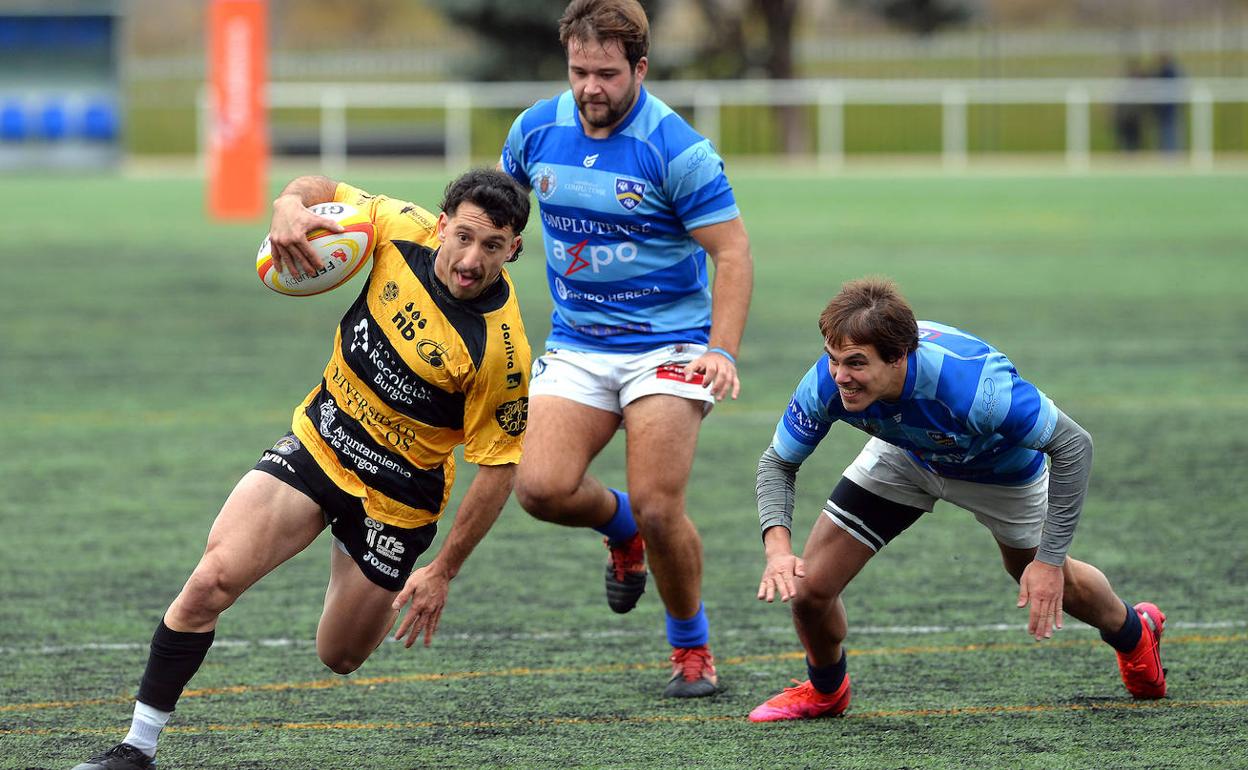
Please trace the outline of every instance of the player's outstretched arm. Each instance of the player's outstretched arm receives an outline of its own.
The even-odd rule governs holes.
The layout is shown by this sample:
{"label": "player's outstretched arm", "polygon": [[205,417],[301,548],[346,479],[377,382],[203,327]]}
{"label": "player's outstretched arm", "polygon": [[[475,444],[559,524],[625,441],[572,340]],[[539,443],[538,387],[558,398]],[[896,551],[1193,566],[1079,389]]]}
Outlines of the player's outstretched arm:
{"label": "player's outstretched arm", "polygon": [[705,387],[710,388],[716,399],[720,400],[729,395],[735,400],[739,395],[740,387],[735,358],[738,352],[751,300],[753,281],[753,266],[748,237],[741,218],[737,217],[729,221],[694,229],[691,234],[705,250],[715,265],[715,275],[712,290],[712,325],[707,353],[685,367],[686,380],[702,373]]}
{"label": "player's outstretched arm", "polygon": [[1034,561],[1026,568],[1020,581],[1019,608],[1030,604],[1028,632],[1037,639],[1049,638],[1054,627],[1062,628],[1063,596],[1063,567],[1087,492],[1092,462],[1093,448],[1090,434],[1058,408],[1055,415],[1054,428],[1046,442],[1036,447],[1050,456],[1048,503],[1041,542]]}
{"label": "player's outstretched arm", "polygon": [[782,602],[787,602],[796,595],[797,578],[805,577],[804,561],[793,554],[791,542],[791,524],[795,501],[796,477],[800,464],[788,462],[781,458],[772,444],[760,458],[756,478],[756,491],[760,525],[767,563],[758,589],[757,598],[772,603],[778,592]]}
{"label": "player's outstretched arm", "polygon": [[413,572],[392,604],[397,611],[410,602],[410,607],[399,625],[395,638],[405,641],[405,647],[411,647],[423,631],[426,647],[431,643],[448,596],[450,582],[459,572],[465,560],[496,521],[512,489],[516,465],[512,464],[494,466],[484,465],[478,467],[478,471],[455,515],[451,530],[437,555],[431,563]]}
{"label": "player's outstretched arm", "polygon": [[313,230],[322,228],[339,233],[344,229],[335,221],[312,213],[306,207],[334,200],[337,182],[324,176],[303,176],[290,181],[272,204],[274,210],[269,235],[273,259],[278,270],[292,276],[297,272],[302,272],[309,276],[315,275],[323,266],[319,257],[307,241],[307,234]]}

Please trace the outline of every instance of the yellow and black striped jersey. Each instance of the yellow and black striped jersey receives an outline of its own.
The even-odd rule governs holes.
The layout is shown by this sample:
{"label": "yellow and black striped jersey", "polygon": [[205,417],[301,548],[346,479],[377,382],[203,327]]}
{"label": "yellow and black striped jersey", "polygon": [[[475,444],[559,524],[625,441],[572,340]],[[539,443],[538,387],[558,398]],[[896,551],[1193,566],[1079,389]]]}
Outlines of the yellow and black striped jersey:
{"label": "yellow and black striped jersey", "polygon": [[368,211],[376,229],[372,266],[363,290],[342,318],[322,381],[295,411],[292,428],[327,475],[342,489],[363,499],[370,516],[389,524],[410,528],[438,520],[447,502],[454,479],[454,447],[463,443],[465,460],[478,464],[496,465],[518,463],[527,419],[530,352],[513,286],[507,271],[481,295],[469,301],[455,300],[435,275],[436,216],[415,205],[339,184],[334,199]]}

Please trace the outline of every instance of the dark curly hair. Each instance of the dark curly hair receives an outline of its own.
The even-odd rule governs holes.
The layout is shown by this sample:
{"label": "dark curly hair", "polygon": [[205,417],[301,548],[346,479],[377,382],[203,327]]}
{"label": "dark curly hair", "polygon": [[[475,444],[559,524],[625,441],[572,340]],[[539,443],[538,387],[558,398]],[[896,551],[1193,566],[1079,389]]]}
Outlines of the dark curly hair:
{"label": "dark curly hair", "polygon": [[[479,206],[494,225],[499,228],[510,227],[514,235],[519,235],[526,228],[530,212],[529,195],[514,180],[511,176],[499,170],[486,168],[474,168],[450,182],[444,192],[441,208],[448,216],[453,216],[463,202],[468,202]],[[508,261],[514,261],[520,254],[522,248],[518,248]]]}

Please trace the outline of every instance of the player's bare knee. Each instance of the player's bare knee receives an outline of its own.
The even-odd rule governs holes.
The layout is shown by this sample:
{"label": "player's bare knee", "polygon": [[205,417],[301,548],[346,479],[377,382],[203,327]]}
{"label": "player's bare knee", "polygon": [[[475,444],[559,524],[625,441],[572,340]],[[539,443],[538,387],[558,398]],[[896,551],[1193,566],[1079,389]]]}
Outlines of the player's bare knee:
{"label": "player's bare knee", "polygon": [[327,642],[318,636],[317,643],[317,654],[322,663],[335,673],[342,675],[350,674],[360,668],[371,653],[371,649],[365,651],[353,649],[351,645],[338,642]]}
{"label": "player's bare knee", "polygon": [[659,527],[671,529],[679,525],[686,516],[683,496],[677,493],[655,492],[644,490],[630,491],[630,504],[634,517],[640,528]]}
{"label": "player's bare knee", "polygon": [[517,500],[523,509],[533,517],[543,521],[557,522],[564,518],[563,501],[567,500],[575,490],[573,489],[561,490],[551,483],[539,480],[530,480],[519,477],[516,482],[514,492]]}
{"label": "player's bare knee", "polygon": [[213,619],[230,606],[242,592],[242,586],[215,563],[205,562],[199,565],[188,580],[177,600],[179,613],[191,621],[207,621]]}
{"label": "player's bare knee", "polygon": [[808,581],[803,581],[791,603],[793,614],[802,620],[814,620],[823,618],[833,606],[839,596],[839,592],[825,589],[812,587]]}
{"label": "player's bare knee", "polygon": [[539,520],[557,522],[567,517],[570,512],[566,510],[567,503],[576,493],[582,481],[581,477],[573,478],[565,478],[559,474],[546,474],[524,469],[523,463],[515,478],[513,490],[517,500],[525,511]]}
{"label": "player's bare knee", "polygon": [[648,543],[660,543],[669,541],[674,536],[678,537],[680,533],[692,527],[682,510],[670,508],[643,507],[634,502],[633,507],[634,518],[644,540]]}
{"label": "player's bare knee", "polygon": [[362,665],[367,656],[352,655],[345,651],[324,651],[318,650],[319,659],[331,670],[340,675],[346,675],[354,672]]}

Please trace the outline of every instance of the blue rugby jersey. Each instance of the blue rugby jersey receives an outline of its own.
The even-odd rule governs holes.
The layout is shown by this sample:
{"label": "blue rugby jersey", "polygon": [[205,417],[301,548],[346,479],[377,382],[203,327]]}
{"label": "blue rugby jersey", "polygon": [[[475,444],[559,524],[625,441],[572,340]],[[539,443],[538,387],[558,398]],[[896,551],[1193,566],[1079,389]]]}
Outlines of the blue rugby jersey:
{"label": "blue rugby jersey", "polygon": [[822,355],[801,380],[775,432],[771,446],[786,462],[801,463],[810,455],[838,419],[905,450],[919,465],[947,478],[1007,485],[1023,485],[1039,477],[1045,465],[1044,454],[1036,449],[1048,440],[1055,426],[1057,410],[1050,399],[1020,375],[1007,357],[989,344],[959,329],[927,321],[919,321],[919,348],[908,355],[906,380],[901,397],[894,402],[877,401],[865,410],[855,414],[844,409],[830,370],[828,354]]}
{"label": "blue rugby jersey", "polygon": [[680,342],[707,343],[711,320],[711,299],[705,253],[689,231],[737,218],[739,212],[720,158],[711,144],[665,104],[642,88],[633,109],[607,139],[593,139],[584,134],[571,90],[533,105],[515,119],[501,154],[501,167],[537,195],[546,253],[548,283],[554,303],[548,346],[607,352],[638,352]]}

